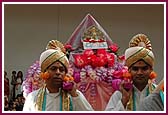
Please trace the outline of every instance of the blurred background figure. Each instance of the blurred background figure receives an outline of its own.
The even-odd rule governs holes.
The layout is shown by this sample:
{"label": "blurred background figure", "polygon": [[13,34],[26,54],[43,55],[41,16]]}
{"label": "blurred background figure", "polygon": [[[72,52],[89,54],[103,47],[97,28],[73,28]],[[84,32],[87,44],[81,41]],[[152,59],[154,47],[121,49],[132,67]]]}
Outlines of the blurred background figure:
{"label": "blurred background figure", "polygon": [[7,96],[8,100],[9,98],[10,88],[9,83],[9,79],[7,77],[7,73],[8,72],[4,71],[4,96]]}
{"label": "blurred background figure", "polygon": [[20,94],[22,93],[22,87],[23,79],[23,75],[22,71],[18,71],[16,81],[16,85],[15,92],[16,90],[15,94],[16,96],[15,97]]}
{"label": "blurred background figure", "polygon": [[13,85],[12,92],[11,90],[12,95],[11,93],[12,97],[11,97],[13,101],[15,98],[15,90],[17,82],[16,79],[17,81],[16,71],[12,71],[11,81],[11,85]]}

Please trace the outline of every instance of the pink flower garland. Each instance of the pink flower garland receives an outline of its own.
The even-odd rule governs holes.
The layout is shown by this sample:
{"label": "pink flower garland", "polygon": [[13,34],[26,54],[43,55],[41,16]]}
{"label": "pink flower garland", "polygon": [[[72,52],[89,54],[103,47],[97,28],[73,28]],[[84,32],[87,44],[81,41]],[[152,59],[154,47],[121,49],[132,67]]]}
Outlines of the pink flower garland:
{"label": "pink flower garland", "polygon": [[23,87],[23,91],[24,97],[27,97],[28,94],[33,91],[38,89],[44,85],[44,81],[39,77],[40,72],[41,72],[39,64],[39,61],[35,61],[32,66],[31,65],[27,71],[26,76],[24,80],[22,85]]}

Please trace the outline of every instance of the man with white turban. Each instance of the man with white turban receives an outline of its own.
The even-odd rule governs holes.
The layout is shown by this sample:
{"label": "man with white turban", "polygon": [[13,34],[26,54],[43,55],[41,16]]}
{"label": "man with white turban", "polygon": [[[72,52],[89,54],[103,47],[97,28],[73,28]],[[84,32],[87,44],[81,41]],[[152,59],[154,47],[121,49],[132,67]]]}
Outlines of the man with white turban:
{"label": "man with white turban", "polygon": [[129,48],[125,50],[125,64],[128,68],[128,70],[132,77],[133,87],[133,88],[128,91],[127,91],[123,88],[124,84],[124,82],[123,81],[120,85],[120,91],[115,91],[115,92],[111,97],[108,104],[107,105],[105,110],[110,111],[122,111],[126,110],[133,111],[137,111],[139,107],[141,101],[147,96],[154,90],[155,86],[152,82],[152,78],[153,80],[156,76],[156,73],[153,72],[154,60],[154,56],[150,42],[147,36],[143,34],[136,34],[131,40],[129,44]]}
{"label": "man with white turban", "polygon": [[91,106],[88,102],[84,96],[80,91],[76,90],[75,83],[72,81],[74,85],[71,86],[73,87],[69,90],[64,90],[63,87],[63,81],[68,71],[69,62],[65,54],[65,51],[62,43],[56,40],[51,40],[53,41],[50,41],[46,48],[47,50],[42,53],[40,57],[41,76],[45,81],[45,86],[41,88],[30,93],[26,99],[24,106],[23,111],[89,111],[93,110]]}

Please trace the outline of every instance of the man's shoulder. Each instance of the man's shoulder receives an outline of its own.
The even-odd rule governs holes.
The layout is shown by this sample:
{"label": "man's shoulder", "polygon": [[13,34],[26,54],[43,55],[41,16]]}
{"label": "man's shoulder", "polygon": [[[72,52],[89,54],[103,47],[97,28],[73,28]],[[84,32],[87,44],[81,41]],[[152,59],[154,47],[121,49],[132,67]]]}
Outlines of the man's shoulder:
{"label": "man's shoulder", "polygon": [[146,97],[146,100],[151,99],[149,100],[158,99],[159,98],[159,94],[157,93],[151,93],[150,95]]}
{"label": "man's shoulder", "polygon": [[29,99],[31,97],[35,97],[37,95],[41,88],[38,89],[33,91],[28,94]]}

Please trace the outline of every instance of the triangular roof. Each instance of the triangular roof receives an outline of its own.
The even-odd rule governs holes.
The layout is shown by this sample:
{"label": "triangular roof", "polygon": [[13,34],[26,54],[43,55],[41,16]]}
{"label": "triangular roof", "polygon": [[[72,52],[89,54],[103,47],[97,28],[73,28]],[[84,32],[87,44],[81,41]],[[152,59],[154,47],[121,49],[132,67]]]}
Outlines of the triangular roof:
{"label": "triangular roof", "polygon": [[100,25],[91,15],[92,14],[87,14],[80,24],[79,24],[68,40],[67,40],[66,44],[68,44],[72,46],[72,48],[76,50],[84,48],[83,47],[83,45],[81,39],[84,33],[89,27],[94,26],[100,30],[104,35],[105,38],[108,45],[109,46],[113,44],[111,43],[113,43],[111,39],[107,33],[105,31]]}

